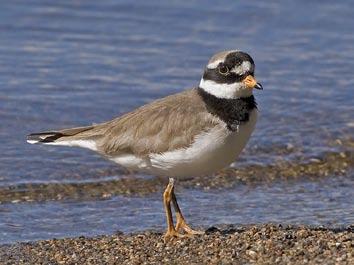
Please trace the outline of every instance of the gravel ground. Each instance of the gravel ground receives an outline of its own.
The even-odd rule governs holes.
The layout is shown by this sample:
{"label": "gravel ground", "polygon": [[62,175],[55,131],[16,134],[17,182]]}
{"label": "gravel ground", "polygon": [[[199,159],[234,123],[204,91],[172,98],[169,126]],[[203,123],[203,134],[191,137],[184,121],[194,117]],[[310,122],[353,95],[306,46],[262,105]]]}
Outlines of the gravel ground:
{"label": "gravel ground", "polygon": [[162,233],[149,231],[127,235],[120,233],[110,236],[101,236],[94,238],[81,237],[70,239],[56,239],[27,243],[0,246],[0,264],[7,264],[255,264],[354,264],[353,226],[337,229],[330,229],[322,227],[298,227],[267,224],[263,225],[238,226],[234,225],[224,225],[208,228],[205,235],[180,239],[164,243],[162,237]]}

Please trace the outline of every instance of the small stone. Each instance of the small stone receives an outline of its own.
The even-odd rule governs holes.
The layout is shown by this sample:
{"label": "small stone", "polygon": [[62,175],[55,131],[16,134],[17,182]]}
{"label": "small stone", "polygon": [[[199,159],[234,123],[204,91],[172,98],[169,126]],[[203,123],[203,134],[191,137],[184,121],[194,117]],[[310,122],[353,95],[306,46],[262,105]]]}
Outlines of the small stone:
{"label": "small stone", "polygon": [[247,252],[247,256],[248,255],[253,258],[254,258],[258,255],[257,254],[256,252],[252,250],[248,250]]}

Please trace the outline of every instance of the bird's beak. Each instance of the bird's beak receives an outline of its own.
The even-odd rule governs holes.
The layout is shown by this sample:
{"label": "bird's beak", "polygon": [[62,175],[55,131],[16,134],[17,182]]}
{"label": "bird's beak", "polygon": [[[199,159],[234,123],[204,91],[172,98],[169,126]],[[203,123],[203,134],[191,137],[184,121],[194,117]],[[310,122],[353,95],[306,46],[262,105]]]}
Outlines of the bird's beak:
{"label": "bird's beak", "polygon": [[246,87],[251,89],[255,88],[261,90],[263,90],[263,88],[261,84],[257,82],[253,76],[251,75],[249,75],[242,80],[242,81],[246,86]]}

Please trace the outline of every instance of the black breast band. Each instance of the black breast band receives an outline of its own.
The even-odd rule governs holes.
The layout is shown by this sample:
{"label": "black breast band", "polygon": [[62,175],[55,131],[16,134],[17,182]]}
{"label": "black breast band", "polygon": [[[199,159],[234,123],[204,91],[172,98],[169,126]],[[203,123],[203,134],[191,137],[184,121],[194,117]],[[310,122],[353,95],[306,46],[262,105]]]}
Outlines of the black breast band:
{"label": "black breast band", "polygon": [[239,125],[243,124],[249,121],[250,114],[257,106],[254,96],[252,94],[250,97],[233,99],[219,98],[213,95],[198,87],[198,93],[202,98],[205,103],[207,108],[210,113],[217,116],[227,124],[228,129],[232,131],[236,131]]}

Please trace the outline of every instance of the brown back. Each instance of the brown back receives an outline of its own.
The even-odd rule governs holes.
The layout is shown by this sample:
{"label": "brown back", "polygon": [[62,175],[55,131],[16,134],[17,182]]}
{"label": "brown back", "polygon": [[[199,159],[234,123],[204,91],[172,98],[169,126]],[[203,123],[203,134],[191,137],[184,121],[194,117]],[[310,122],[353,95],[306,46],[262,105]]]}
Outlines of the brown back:
{"label": "brown back", "polygon": [[193,143],[197,135],[209,129],[217,124],[218,120],[207,111],[204,103],[198,94],[196,89],[191,89],[178,94],[172,95],[155,101],[111,121],[97,125],[93,130],[86,132],[93,134],[90,138],[100,137],[96,140],[99,153],[109,156],[114,156],[120,154],[134,154],[138,156],[144,156],[150,153],[161,153],[175,149],[187,147]]}

